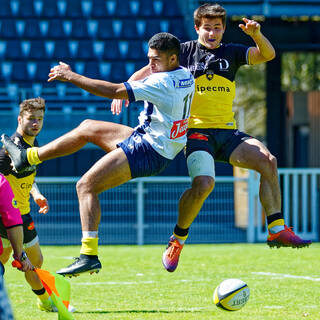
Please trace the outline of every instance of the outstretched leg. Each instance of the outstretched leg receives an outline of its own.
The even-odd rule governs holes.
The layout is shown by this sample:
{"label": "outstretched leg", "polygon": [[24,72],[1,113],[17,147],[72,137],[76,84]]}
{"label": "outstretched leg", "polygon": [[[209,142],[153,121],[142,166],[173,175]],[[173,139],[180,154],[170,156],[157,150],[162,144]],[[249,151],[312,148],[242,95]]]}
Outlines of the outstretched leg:
{"label": "outstretched leg", "polygon": [[107,152],[109,152],[115,149],[117,144],[130,136],[133,131],[133,129],[127,126],[110,122],[99,121],[95,120],[84,120],[79,126],[60,137],[39,148],[35,147],[26,150],[19,147],[6,135],[2,135],[2,142],[10,157],[16,171],[21,172],[31,165],[35,165],[47,160],[72,154],[76,152],[89,142],[94,144],[100,147]]}
{"label": "outstretched leg", "polygon": [[85,272],[98,272],[101,268],[101,264],[98,258],[98,227],[100,222],[101,212],[98,196],[101,192],[120,185],[131,179],[131,172],[127,158],[124,152],[121,148],[117,148],[103,157],[89,169],[89,171],[77,182],[77,190],[83,236],[82,239],[81,255],[74,263],[67,267],[56,272],[67,276],[75,276]]}

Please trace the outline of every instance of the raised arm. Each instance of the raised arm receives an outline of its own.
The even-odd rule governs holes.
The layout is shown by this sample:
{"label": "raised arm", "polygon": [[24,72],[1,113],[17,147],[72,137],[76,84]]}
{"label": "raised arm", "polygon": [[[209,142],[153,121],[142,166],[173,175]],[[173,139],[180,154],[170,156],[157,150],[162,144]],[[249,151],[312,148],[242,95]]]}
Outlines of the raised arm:
{"label": "raised arm", "polygon": [[112,99],[117,98],[124,99],[128,99],[127,91],[125,85],[122,83],[118,84],[96,79],[93,79],[83,76],[72,71],[70,66],[60,61],[59,65],[55,66],[50,70],[48,82],[50,82],[54,80],[58,80],[71,83],[95,95],[105,97]]}
{"label": "raised arm", "polygon": [[238,24],[242,31],[251,37],[255,43],[257,47],[251,47],[249,53],[249,63],[252,65],[262,63],[274,59],[275,55],[275,51],[272,45],[268,39],[261,33],[261,27],[259,23],[253,20],[250,20],[246,18],[242,18],[245,24]]}

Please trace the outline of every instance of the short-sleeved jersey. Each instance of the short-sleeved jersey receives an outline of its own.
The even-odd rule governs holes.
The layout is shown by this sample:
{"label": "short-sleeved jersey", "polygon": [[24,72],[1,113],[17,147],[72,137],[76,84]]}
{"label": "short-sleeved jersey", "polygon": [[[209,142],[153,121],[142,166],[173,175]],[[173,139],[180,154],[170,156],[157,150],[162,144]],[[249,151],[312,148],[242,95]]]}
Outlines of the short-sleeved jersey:
{"label": "short-sleeved jersey", "polygon": [[248,59],[249,47],[239,44],[220,44],[220,46],[214,49],[208,49],[196,40],[187,42],[181,44],[180,59],[180,64],[189,69],[194,76],[195,80],[195,93],[191,108],[191,113],[189,121],[189,128],[207,128],[236,129],[236,124],[232,109],[233,101],[235,97],[235,76],[238,69],[241,65],[248,64]]}
{"label": "short-sleeved jersey", "polygon": [[181,151],[186,142],[186,133],[190,111],[190,107],[194,92],[194,79],[191,73],[185,68],[180,67],[172,71],[154,73],[140,81],[129,81],[124,83],[127,89],[130,102],[141,100],[145,101],[144,108],[139,117],[139,123],[138,127],[142,127],[145,132],[143,137],[149,142],[153,149],[165,158],[172,159]]}
{"label": "short-sleeved jersey", "polygon": [[[0,149],[0,171],[6,178],[9,182],[13,192],[19,208],[21,215],[26,214],[30,212],[30,202],[29,204],[30,197],[30,193],[36,174],[36,166],[33,166],[21,173],[17,173],[13,171],[10,165],[11,161],[8,155],[6,155],[4,149]],[[33,147],[27,143],[19,133],[15,132],[11,137],[17,144],[24,148]],[[36,139],[33,146],[39,146]]]}

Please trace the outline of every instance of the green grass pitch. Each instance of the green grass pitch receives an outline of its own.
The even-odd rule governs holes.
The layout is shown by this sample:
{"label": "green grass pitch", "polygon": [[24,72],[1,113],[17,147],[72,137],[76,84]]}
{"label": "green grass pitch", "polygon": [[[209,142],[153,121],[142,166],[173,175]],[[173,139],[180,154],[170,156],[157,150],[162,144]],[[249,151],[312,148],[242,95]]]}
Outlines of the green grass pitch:
{"label": "green grass pitch", "polygon": [[[249,320],[296,320],[301,319],[320,320],[320,274],[319,243],[315,243],[308,248],[299,250],[290,248],[270,249],[264,244],[232,244],[186,245],[182,253],[179,266],[174,273],[169,273],[162,268],[161,257],[165,246],[100,246],[99,253],[103,268],[99,274],[91,275],[86,274],[70,280],[72,292],[71,303],[77,310],[73,317],[77,320],[127,319],[204,320]],[[49,320],[58,318],[57,314],[41,312],[36,307],[36,298],[24,280],[23,274],[15,270],[8,264],[6,270],[5,281],[17,320]],[[213,303],[212,296],[215,287],[225,278],[239,278],[246,282],[250,289],[250,299],[243,309],[235,312],[230,312],[218,309]],[[58,247],[42,246],[45,264],[43,268],[52,272],[71,263],[71,257],[79,255],[79,247],[65,246]]]}

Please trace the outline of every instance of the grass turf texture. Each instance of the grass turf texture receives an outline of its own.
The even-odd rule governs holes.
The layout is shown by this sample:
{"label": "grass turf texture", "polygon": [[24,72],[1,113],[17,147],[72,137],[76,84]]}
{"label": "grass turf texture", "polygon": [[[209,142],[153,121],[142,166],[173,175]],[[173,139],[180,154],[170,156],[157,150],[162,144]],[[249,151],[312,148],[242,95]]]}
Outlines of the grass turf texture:
{"label": "grass turf texture", "polygon": [[[320,286],[320,265],[319,254],[320,244],[316,243],[305,249],[294,249],[288,248],[270,249],[264,244],[238,244],[186,245],[182,252],[179,266],[174,273],[169,273],[162,268],[161,257],[165,246],[100,246],[99,255],[103,268],[99,274],[85,275],[70,279],[72,292],[71,303],[77,310],[73,317],[77,320],[127,319],[204,320],[244,320],[305,319],[320,320],[319,290]],[[24,280],[23,274],[15,270],[7,264],[5,279],[15,314],[17,320],[46,320],[57,319],[57,314],[41,312],[36,308],[36,298]],[[213,303],[212,297],[215,287],[225,278],[239,278],[246,282],[250,289],[250,300],[241,310],[234,312],[220,310]],[[42,246],[45,262],[43,268],[52,272],[71,263],[71,257],[79,255],[79,247],[62,247]]]}

